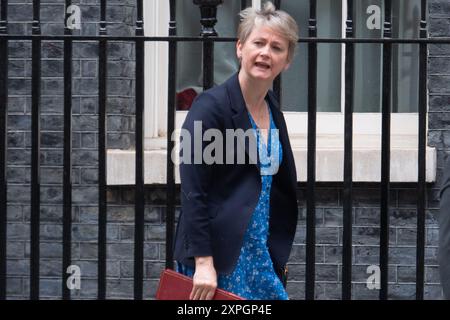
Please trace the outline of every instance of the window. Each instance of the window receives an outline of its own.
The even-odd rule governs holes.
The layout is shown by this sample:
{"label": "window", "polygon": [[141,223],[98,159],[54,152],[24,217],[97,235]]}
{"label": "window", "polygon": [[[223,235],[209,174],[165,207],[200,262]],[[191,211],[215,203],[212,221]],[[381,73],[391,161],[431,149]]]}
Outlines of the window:
{"label": "window", "polygon": [[[318,48],[318,62],[317,75],[318,83],[317,108],[320,113],[334,113],[340,122],[345,103],[345,79],[343,75],[345,64],[345,47],[341,44],[319,43]],[[355,49],[355,73],[354,112],[365,113],[376,120],[380,117],[369,113],[379,113],[381,109],[382,44],[356,44]],[[393,46],[392,107],[394,113],[415,113],[418,109],[418,45],[403,44]],[[193,42],[182,42],[178,44],[177,75],[178,110],[188,110],[195,96],[202,91],[202,50],[201,43]],[[289,70],[282,74],[282,92],[281,105],[287,116],[297,120],[296,115],[289,112],[302,113],[307,111],[308,78],[307,69],[308,63],[307,44],[301,43],[298,47],[295,58]],[[331,38],[345,37],[346,0],[317,0],[317,17],[318,37]],[[420,15],[420,0],[398,0],[393,2],[393,37],[418,38]],[[221,83],[238,69],[234,43],[215,43],[215,84]],[[198,34],[200,29],[200,16],[198,7],[191,1],[177,0],[177,28],[179,36],[193,36]],[[354,25],[356,37],[381,38],[382,32],[381,28],[369,29],[366,24],[368,17],[367,8],[372,5],[378,6],[384,13],[383,0],[361,0],[355,2],[355,12]],[[241,1],[226,1],[219,7],[217,29],[220,36],[235,36]],[[300,37],[308,37],[309,0],[300,1],[281,1],[281,8],[293,16],[300,27]],[[292,128],[292,133],[305,134],[306,130]],[[319,118],[328,119],[329,117],[319,114]],[[258,0],[252,5],[259,5]]]}
{"label": "window", "polygon": [[[345,103],[345,46],[341,44],[318,44],[318,66],[317,70],[318,88],[317,98],[318,124],[317,135],[338,135],[343,133],[344,121],[343,114]],[[355,73],[354,102],[355,121],[355,134],[380,135],[381,129],[382,51],[382,44],[355,44]],[[393,48],[392,87],[392,134],[417,135],[418,85],[418,46],[409,44],[395,44]],[[290,124],[289,129],[292,134],[306,135],[307,129],[307,93],[307,44],[300,44],[294,61],[290,69],[283,74],[282,83],[282,110],[294,112],[286,115]],[[329,38],[340,37],[345,38],[347,4],[346,0],[317,0],[317,19],[318,37]],[[392,6],[392,36],[396,38],[418,38],[420,15],[420,0],[395,0]],[[365,38],[382,38],[382,28],[368,29],[366,20],[371,16],[366,12],[370,5],[377,5],[381,10],[381,25],[384,19],[384,0],[362,0],[354,2],[354,37]],[[306,37],[308,33],[309,0],[297,1],[282,1],[282,8],[291,14],[297,21],[301,30],[300,36]],[[343,148],[343,142],[339,147]]]}
{"label": "window", "polygon": [[[146,42],[145,47],[145,83],[146,87],[145,94],[146,107],[145,112],[145,145],[146,149],[150,148],[150,141],[154,141],[154,138],[164,136],[166,132],[167,104],[167,94],[160,94],[167,92],[168,62],[168,46],[166,42]],[[144,2],[144,29],[146,36],[168,36],[169,5],[169,1],[148,0]]]}
{"label": "window", "polygon": [[[317,77],[318,81],[317,100],[318,113],[317,124],[317,155],[316,176],[318,181],[342,181],[343,166],[345,86],[345,46],[341,44],[319,43]],[[355,44],[354,131],[354,181],[380,181],[381,132],[382,44]],[[391,161],[391,181],[417,181],[418,79],[419,47],[415,44],[395,44],[393,48],[392,74]],[[307,43],[299,43],[291,68],[282,74],[282,91],[281,106],[285,116],[297,165],[299,180],[306,180],[306,171],[308,68]],[[167,42],[146,43],[146,150],[164,149],[166,145],[167,89]],[[190,42],[179,42],[177,51],[177,91],[179,103],[176,118],[176,128],[180,128],[192,100],[202,89],[202,43]],[[345,38],[347,0],[317,0],[317,19],[318,37],[331,38]],[[384,0],[354,0],[354,37],[381,38],[384,9]],[[392,38],[417,38],[419,33],[420,11],[420,0],[393,0],[392,5]],[[147,0],[145,4],[145,35],[168,35],[169,1]],[[221,83],[238,69],[235,54],[235,43],[215,43],[214,78],[216,84]],[[201,29],[199,8],[191,1],[177,0],[177,35],[188,36],[198,35]],[[241,0],[228,0],[218,7],[218,22],[215,27],[220,36],[235,36]],[[300,37],[308,37],[309,0],[283,0],[280,7],[295,18],[300,28]],[[381,28],[368,29],[367,22],[372,13],[366,11],[371,4],[379,7]],[[427,181],[434,181],[436,156],[434,148],[427,148]],[[152,163],[159,156],[165,167],[165,152],[158,155],[152,153]],[[164,184],[165,169],[161,168],[162,175],[156,180]],[[259,6],[266,1],[252,0],[252,6]],[[123,174],[131,178],[135,174]]]}
{"label": "window", "polygon": [[[194,97],[202,91],[202,43],[198,42],[179,42],[177,49],[177,110],[188,110]],[[227,42],[218,42],[214,44],[214,83],[217,85],[222,83],[238,69],[238,64],[236,58],[236,54],[235,43]],[[177,31],[177,35],[182,36],[198,36],[201,28],[199,7],[190,1],[177,0]],[[238,14],[241,8],[240,1],[224,1],[217,12],[217,22],[215,28],[218,32],[219,36],[230,37],[235,37],[239,21]]]}

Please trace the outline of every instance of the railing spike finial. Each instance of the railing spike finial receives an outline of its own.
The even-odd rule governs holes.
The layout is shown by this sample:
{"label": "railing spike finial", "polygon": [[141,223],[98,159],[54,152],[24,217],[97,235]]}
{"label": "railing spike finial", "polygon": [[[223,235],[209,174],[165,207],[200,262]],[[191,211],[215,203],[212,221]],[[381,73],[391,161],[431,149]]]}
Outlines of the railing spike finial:
{"label": "railing spike finial", "polygon": [[223,3],[223,0],[193,0],[193,3],[200,7],[201,16],[201,20],[200,20],[202,27],[200,35],[203,37],[209,37],[218,35],[214,27],[217,21],[217,6]]}
{"label": "railing spike finial", "polygon": [[137,12],[135,28],[135,32],[136,36],[144,36],[144,7],[143,0],[137,0],[136,2]]}
{"label": "railing spike finial", "polygon": [[352,38],[354,34],[353,25],[353,0],[348,0],[347,5],[347,9],[346,28],[346,38]]}
{"label": "railing spike finial", "polygon": [[421,5],[421,12],[420,31],[420,38],[425,39],[426,39],[428,35],[427,34],[428,23],[427,22],[427,0],[422,0]]}
{"label": "railing spike finial", "polygon": [[7,34],[7,29],[8,23],[7,19],[8,15],[8,1],[6,0],[2,0],[0,4],[1,13],[0,18],[0,34]]}

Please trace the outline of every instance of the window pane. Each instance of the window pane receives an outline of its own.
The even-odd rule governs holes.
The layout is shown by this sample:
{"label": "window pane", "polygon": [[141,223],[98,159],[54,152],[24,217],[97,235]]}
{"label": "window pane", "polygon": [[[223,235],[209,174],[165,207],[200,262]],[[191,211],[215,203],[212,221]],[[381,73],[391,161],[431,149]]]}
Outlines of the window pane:
{"label": "window pane", "polygon": [[[395,44],[393,47],[393,75],[392,110],[399,113],[406,112],[418,112],[419,73],[419,46],[416,44]],[[421,0],[397,0],[393,2],[393,38],[418,38],[419,35]]]}
{"label": "window pane", "polygon": [[[236,42],[217,42],[214,46],[214,80],[215,84],[221,84],[237,71],[239,66],[236,56]],[[226,0],[219,8],[217,13],[218,21],[216,25],[216,29],[220,37],[236,37],[238,24],[239,24],[239,17],[238,15],[241,9],[241,0],[228,1]],[[251,6],[251,1],[247,1],[247,5]]]}
{"label": "window pane", "polygon": [[[340,112],[341,108],[341,44],[318,44],[318,51],[317,80],[317,110],[325,112]],[[282,109],[285,111],[298,111],[307,112],[308,86],[308,45],[303,43],[298,46],[293,62],[290,67],[282,76]],[[319,0],[317,3],[317,19],[318,37],[329,38],[340,38],[342,25],[341,19],[342,5],[340,0]],[[302,0],[300,1],[281,1],[281,8],[293,16],[300,28],[300,37],[308,37],[309,4],[310,0]]]}
{"label": "window pane", "polygon": [[[393,113],[410,112],[417,112],[418,108],[419,49],[418,45],[412,44],[393,44],[392,49],[392,86],[391,93]],[[356,44],[355,49],[355,112],[381,112],[382,56],[382,45],[374,44]],[[420,12],[420,0],[393,0],[392,5],[392,38],[417,38],[419,34]],[[367,19],[371,16],[365,12],[370,5],[380,6],[382,15],[381,25],[384,19],[384,13],[383,0],[362,0],[355,3],[355,29],[357,37],[368,38],[382,38],[382,30],[378,28],[370,30],[367,25]]]}
{"label": "window pane", "polygon": [[[202,69],[202,42],[178,42],[177,55],[177,110],[184,110],[189,109],[193,99],[199,93],[203,90]],[[238,70],[238,64],[236,57],[235,43],[216,42],[214,46],[214,84],[220,84]],[[199,7],[192,2],[194,1],[177,0],[177,35],[182,36],[197,36],[201,33],[200,14]],[[218,21],[215,28],[219,36],[230,37],[235,37],[239,19],[238,14],[240,10],[240,1],[224,1],[223,5],[218,6],[217,15]]]}
{"label": "window pane", "polygon": [[[381,96],[382,66],[382,44],[359,43],[361,44],[355,44],[355,80],[354,103],[354,112],[379,112],[381,109]],[[380,15],[384,10],[382,0],[361,0],[355,2],[355,20],[354,18],[355,37],[360,38],[381,38],[381,27],[383,23],[383,15],[376,19],[376,13],[367,14],[367,10],[369,6],[374,5],[378,7]],[[369,29],[368,22],[371,27],[374,29]]]}
{"label": "window pane", "polygon": [[[324,112],[341,112],[341,44],[326,44],[322,43],[318,45],[318,61],[317,80],[318,84],[317,93],[317,110]],[[325,38],[342,38],[342,4],[341,0],[317,0],[317,13],[318,37]]]}
{"label": "window pane", "polygon": [[[355,44],[355,77],[354,106],[355,112],[381,112],[382,50],[382,44]],[[392,112],[418,112],[418,69],[419,50],[418,45],[399,44],[393,45],[392,96]],[[327,112],[341,112],[341,83],[342,65],[341,44],[318,44],[318,55],[317,78],[318,86],[317,103],[318,111]],[[192,100],[202,89],[202,44],[195,42],[179,42],[177,54],[177,77],[178,109],[188,109]],[[303,43],[298,45],[294,58],[289,69],[282,74],[281,103],[283,110],[306,112],[308,97],[308,45]],[[354,0],[354,20],[355,36],[359,38],[381,38],[384,11],[383,0]],[[394,38],[418,38],[420,15],[420,0],[393,0],[392,5],[393,18],[392,25]],[[318,37],[342,38],[342,0],[317,0]],[[235,51],[235,43],[227,43],[217,42],[214,49],[214,84],[220,84],[238,69]],[[177,0],[177,29],[180,36],[198,36],[201,28],[199,8],[191,1]],[[218,7],[218,21],[216,28],[220,36],[235,37],[239,20],[238,15],[241,8],[241,0],[226,1]],[[300,28],[300,37],[308,37],[309,0],[290,1],[281,0],[281,8],[293,16]],[[367,13],[367,8],[373,4],[381,9],[381,25],[369,30],[367,23],[373,13]]]}
{"label": "window pane", "polygon": [[[281,100],[282,111],[298,111],[305,112],[307,111],[308,91],[308,53],[307,44],[303,43],[297,44],[297,46],[293,60],[288,70],[282,73]],[[281,1],[281,9],[289,13],[296,21],[299,27],[300,37],[308,37],[309,2],[309,0],[302,0],[298,1]]]}

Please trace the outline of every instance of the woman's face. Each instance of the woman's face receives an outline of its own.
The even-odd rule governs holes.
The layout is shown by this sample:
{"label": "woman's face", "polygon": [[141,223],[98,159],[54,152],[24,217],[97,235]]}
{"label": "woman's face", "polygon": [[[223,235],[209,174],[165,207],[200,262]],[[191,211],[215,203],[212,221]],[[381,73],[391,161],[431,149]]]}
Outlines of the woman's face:
{"label": "woman's face", "polygon": [[258,27],[255,27],[247,39],[244,44],[238,39],[237,46],[237,56],[241,58],[241,72],[245,72],[247,76],[253,79],[257,79],[267,81],[273,81],[275,77],[289,66],[288,59],[288,49],[289,43],[287,39],[283,37],[272,28],[265,26]]}

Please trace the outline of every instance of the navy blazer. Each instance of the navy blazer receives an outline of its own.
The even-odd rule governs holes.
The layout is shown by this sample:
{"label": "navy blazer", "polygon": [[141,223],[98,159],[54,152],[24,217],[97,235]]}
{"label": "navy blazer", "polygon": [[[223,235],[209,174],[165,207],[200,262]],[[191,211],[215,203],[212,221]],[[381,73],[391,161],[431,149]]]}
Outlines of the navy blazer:
{"label": "navy blazer", "polygon": [[[226,164],[224,155],[224,164],[180,164],[181,192],[181,211],[175,239],[174,258],[178,261],[191,267],[195,267],[194,256],[213,256],[216,271],[221,274],[230,274],[237,263],[247,226],[257,204],[262,186],[259,168],[259,161],[250,162],[247,152],[245,164]],[[279,131],[280,141],[282,145],[283,157],[278,171],[273,177],[270,198],[270,210],[268,244],[269,252],[278,276],[287,263],[295,234],[297,221],[296,170],[285,121],[273,93],[270,90],[266,97],[272,113],[274,122]],[[225,146],[225,129],[241,129],[245,131],[252,127],[236,73],[223,84],[205,91],[195,99],[182,127],[194,136],[194,121],[202,121],[202,132],[211,128],[218,129],[223,134]],[[195,146],[192,140],[189,157],[193,163]],[[203,150],[211,142],[202,142]],[[183,157],[189,150],[179,150]],[[235,152],[239,144],[234,143]],[[248,153],[248,142],[245,149]]]}

